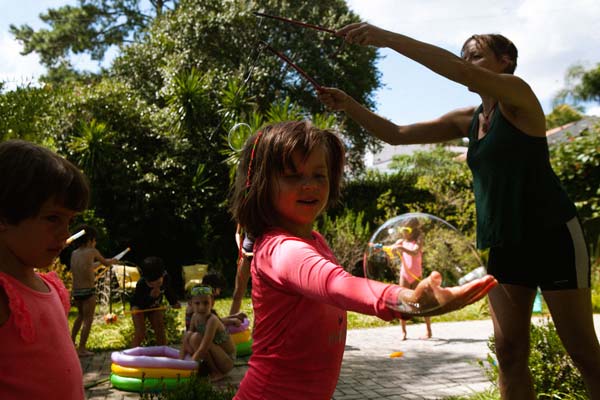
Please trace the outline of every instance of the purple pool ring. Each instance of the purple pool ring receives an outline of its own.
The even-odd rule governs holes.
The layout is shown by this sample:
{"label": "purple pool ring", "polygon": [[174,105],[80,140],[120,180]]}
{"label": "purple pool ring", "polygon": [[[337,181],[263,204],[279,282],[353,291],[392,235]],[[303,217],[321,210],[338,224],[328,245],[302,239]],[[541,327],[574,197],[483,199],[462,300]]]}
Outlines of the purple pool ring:
{"label": "purple pool ring", "polygon": [[190,359],[179,360],[179,350],[166,346],[151,346],[149,347],[138,347],[117,352],[113,352],[111,355],[112,362],[118,365],[127,367],[148,368],[166,368],[177,369],[194,370],[198,368],[198,363]]}
{"label": "purple pool ring", "polygon": [[245,317],[240,326],[230,325],[227,326],[227,328],[228,332],[232,334],[244,331],[248,329],[249,327],[249,320]]}

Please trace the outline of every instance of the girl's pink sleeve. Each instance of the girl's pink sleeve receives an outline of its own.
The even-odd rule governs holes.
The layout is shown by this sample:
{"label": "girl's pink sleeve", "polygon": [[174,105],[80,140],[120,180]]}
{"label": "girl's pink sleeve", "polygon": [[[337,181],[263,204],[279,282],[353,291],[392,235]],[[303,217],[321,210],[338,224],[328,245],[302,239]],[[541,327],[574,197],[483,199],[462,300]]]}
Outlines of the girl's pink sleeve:
{"label": "girl's pink sleeve", "polygon": [[[281,285],[287,290],[291,290],[318,301],[321,301],[339,308],[369,315],[375,315],[385,320],[390,320],[401,316],[387,307],[386,302],[395,302],[401,287],[353,276],[332,260],[319,253],[315,247],[306,242],[293,238],[282,241],[271,249],[270,269],[266,267],[266,271],[273,283]],[[331,254],[324,241],[322,246]]]}
{"label": "girl's pink sleeve", "polygon": [[66,314],[68,316],[69,311],[71,306],[70,301],[70,295],[63,282],[55,271],[51,271],[40,275],[47,283],[51,284],[58,294]]}

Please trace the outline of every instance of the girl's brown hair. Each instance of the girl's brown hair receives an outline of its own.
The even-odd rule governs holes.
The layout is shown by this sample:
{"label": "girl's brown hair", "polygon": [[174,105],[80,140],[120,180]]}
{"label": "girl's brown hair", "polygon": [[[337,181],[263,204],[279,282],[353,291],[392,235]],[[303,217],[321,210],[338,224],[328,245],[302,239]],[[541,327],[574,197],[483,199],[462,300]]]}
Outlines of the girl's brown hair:
{"label": "girl's brown hair", "polygon": [[292,154],[297,150],[307,157],[314,148],[321,146],[325,147],[329,176],[329,197],[327,207],[336,204],[340,197],[345,154],[344,145],[338,136],[332,132],[314,127],[309,121],[291,121],[269,125],[250,137],[246,142],[242,152],[230,198],[230,211],[234,219],[248,232],[255,237],[264,233],[266,229],[274,224],[273,205],[270,197],[274,182],[273,177],[284,172],[285,168],[295,169],[292,160]]}
{"label": "girl's brown hair", "polygon": [[485,47],[490,49],[495,54],[496,58],[500,59],[504,56],[508,57],[510,63],[504,72],[506,73],[513,74],[516,68],[517,64],[518,51],[514,43],[502,35],[498,34],[475,34],[466,40],[463,45],[461,51],[461,58],[467,58],[468,54],[468,44],[473,40],[480,47]]}
{"label": "girl's brown hair", "polygon": [[25,219],[36,216],[45,202],[54,197],[57,203],[73,211],[82,211],[87,208],[90,192],[88,183],[86,178],[80,170],[67,160],[48,149],[33,143],[21,140],[8,140],[0,144],[0,218],[11,224],[16,224]]}

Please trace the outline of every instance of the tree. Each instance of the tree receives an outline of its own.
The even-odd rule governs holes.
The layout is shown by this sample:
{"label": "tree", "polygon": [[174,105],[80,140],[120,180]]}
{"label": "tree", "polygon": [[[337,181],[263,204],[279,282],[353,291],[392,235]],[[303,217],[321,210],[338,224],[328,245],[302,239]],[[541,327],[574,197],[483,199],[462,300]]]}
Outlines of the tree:
{"label": "tree", "polygon": [[15,90],[4,93],[0,92],[0,141],[16,138],[41,142],[46,138],[43,123],[40,119],[48,109],[49,99],[52,95],[51,91],[46,88],[38,88],[25,86],[16,88]]}
{"label": "tree", "polygon": [[[51,27],[35,31],[29,26],[11,26],[11,31],[24,47],[23,54],[37,52],[49,72],[41,81],[59,84],[67,82],[97,82],[98,77],[73,70],[69,57],[73,54],[87,53],[95,60],[102,60],[109,46],[120,46],[123,52],[112,68],[101,72],[106,75],[114,75],[130,84],[143,95],[146,100],[163,108],[174,78],[195,68],[217,93],[234,78],[246,84],[249,97],[254,98],[258,112],[263,112],[277,99],[289,97],[301,107],[306,116],[324,110],[310,84],[274,55],[265,51],[258,51],[261,39],[288,56],[323,85],[338,86],[369,107],[373,106],[372,92],[380,86],[379,75],[375,68],[377,49],[342,45],[342,40],[330,34],[287,24],[280,21],[256,17],[252,12],[259,11],[333,28],[358,21],[358,16],[350,12],[344,0],[291,2],[279,0],[151,0],[149,12],[142,9],[143,0],[79,0],[77,5],[50,9],[39,17]],[[376,148],[377,142],[363,128],[339,115],[337,127],[346,134],[352,170],[362,170],[362,156],[366,148]],[[215,110],[223,109],[214,93],[206,99],[215,103]]]}
{"label": "tree", "polygon": [[577,121],[582,119],[583,115],[578,108],[574,108],[566,104],[562,104],[557,106],[553,109],[551,113],[546,116],[546,129],[548,130],[557,127],[562,126],[571,122]]}
{"label": "tree", "polygon": [[162,14],[169,6],[175,7],[178,0],[150,0],[153,14],[141,10],[141,0],[79,0],[78,6],[65,6],[54,9],[49,9],[46,13],[40,14],[40,19],[49,25],[50,29],[40,29],[36,31],[28,25],[15,26],[11,24],[10,31],[23,46],[23,56],[35,52],[40,56],[41,63],[50,69],[62,67],[70,67],[69,58],[71,54],[89,53],[93,60],[101,61],[107,49],[114,45],[119,46],[131,40],[139,37],[144,31],[151,21]]}
{"label": "tree", "polygon": [[[372,91],[380,85],[375,68],[376,50],[368,48],[345,46],[339,51],[340,38],[270,20],[257,19],[251,12],[257,10],[334,28],[359,19],[347,9],[344,0],[312,0],[290,4],[286,1],[266,0],[253,1],[181,0],[141,30],[134,43],[126,44],[112,66],[101,74],[81,76],[69,69],[66,53],[55,52],[57,62],[47,77],[53,82],[37,92],[29,90],[17,93],[22,103],[13,103],[13,91],[0,96],[0,107],[11,112],[6,118],[0,117],[0,127],[24,134],[31,129],[42,140],[48,140],[56,150],[82,167],[91,180],[93,214],[104,220],[112,245],[131,245],[133,262],[152,253],[160,255],[172,266],[204,260],[216,268],[235,264],[234,224],[227,211],[229,170],[237,154],[228,150],[226,136],[236,122],[247,122],[254,132],[264,124],[284,119],[312,118],[318,126],[341,128],[344,121],[334,114],[318,114],[324,110],[311,85],[273,54],[259,51],[258,41],[264,40],[291,58],[322,84],[340,86],[369,105]],[[348,124],[346,142],[358,161],[365,145],[373,141],[372,136]],[[135,5],[138,1],[99,1],[79,4]],[[77,39],[64,34],[64,48],[73,50]],[[25,97],[40,94],[39,107]],[[47,31],[50,44],[56,32]]]}
{"label": "tree", "polygon": [[583,65],[577,64],[570,67],[566,74],[565,81],[566,87],[560,91],[555,97],[555,105],[567,102],[577,104],[582,101],[593,101],[600,102],[600,62],[596,66],[586,70]]}
{"label": "tree", "polygon": [[[342,87],[355,98],[368,106],[373,106],[372,93],[381,84],[375,66],[377,54],[375,49],[355,46],[341,46],[341,39],[325,33],[299,27],[274,20],[255,17],[253,10],[334,28],[358,21],[358,17],[349,11],[343,0],[334,0],[291,2],[276,0],[261,0],[253,1],[237,0],[225,2],[217,0],[181,0],[177,8],[158,20],[140,41],[124,49],[122,56],[115,60],[114,69],[116,76],[136,88],[149,102],[162,106],[165,101],[165,88],[171,87],[173,79],[181,73],[194,69],[201,72],[215,92],[224,90],[232,79],[245,83],[246,96],[252,98],[258,112],[264,113],[277,99],[290,98],[303,109],[304,116],[324,111],[316,96],[314,88],[294,70],[274,55],[261,48],[260,41],[266,41],[274,48],[284,53],[321,84]],[[354,165],[361,164],[365,147],[375,144],[373,137],[353,123],[343,126],[344,120],[338,120],[338,127],[344,128]],[[224,108],[220,98],[212,95],[210,99],[219,110]]]}

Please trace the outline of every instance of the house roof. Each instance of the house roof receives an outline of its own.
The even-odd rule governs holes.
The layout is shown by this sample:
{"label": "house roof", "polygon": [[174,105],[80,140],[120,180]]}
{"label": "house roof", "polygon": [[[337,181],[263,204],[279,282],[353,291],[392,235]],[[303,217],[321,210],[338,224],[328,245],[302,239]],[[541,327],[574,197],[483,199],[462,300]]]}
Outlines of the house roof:
{"label": "house roof", "polygon": [[566,141],[567,141],[569,137],[575,137],[580,135],[584,131],[596,125],[600,124],[600,117],[590,116],[585,116],[581,120],[573,122],[549,130],[545,133],[548,139],[548,144],[551,145]]}

